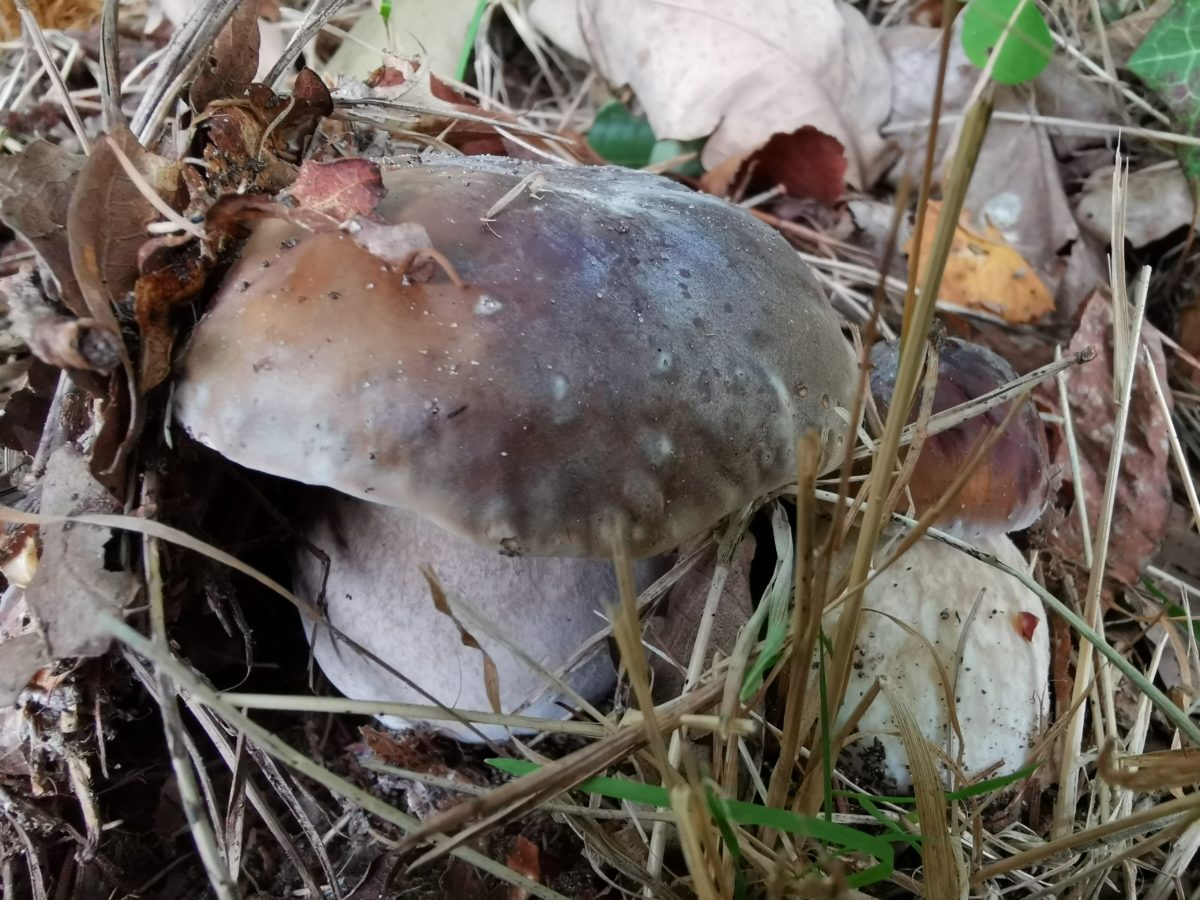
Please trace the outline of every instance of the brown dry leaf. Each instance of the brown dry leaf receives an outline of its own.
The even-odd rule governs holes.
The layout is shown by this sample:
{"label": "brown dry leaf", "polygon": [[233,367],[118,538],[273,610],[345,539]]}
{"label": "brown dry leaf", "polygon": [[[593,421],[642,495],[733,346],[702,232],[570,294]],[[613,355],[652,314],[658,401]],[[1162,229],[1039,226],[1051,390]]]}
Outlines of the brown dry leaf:
{"label": "brown dry leaf", "polygon": [[772,135],[762,147],[748,155],[732,157],[708,172],[701,179],[701,189],[719,196],[728,197],[732,185],[740,193],[753,193],[780,185],[789,198],[814,200],[828,207],[834,206],[843,194],[847,164],[844,149],[839,141],[811,126],[804,126],[790,133]]}
{"label": "brown dry leaf", "polygon": [[386,193],[379,167],[375,162],[364,158],[347,158],[328,162],[305,161],[289,191],[299,205],[328,215],[339,221],[345,221],[355,216],[369,216]]}
{"label": "brown dry leaf", "polygon": [[[507,867],[536,882],[541,882],[541,871],[540,858],[538,846],[522,835],[518,835],[505,863]],[[520,887],[511,886],[508,894],[509,900],[526,900],[530,895],[528,890]]]}
{"label": "brown dry leaf", "polygon": [[[1130,404],[1130,415],[1117,487],[1108,562],[1110,574],[1121,581],[1134,582],[1166,533],[1171,501],[1167,421],[1139,364]],[[1112,394],[1112,308],[1109,299],[1097,291],[1086,304],[1081,321],[1067,351],[1068,356],[1090,345],[1098,351],[1094,361],[1069,373],[1069,403],[1079,449],[1082,484],[1073,484],[1075,494],[1084,494],[1094,536],[1112,444],[1116,406]],[[1082,561],[1083,553],[1077,511],[1072,507],[1054,533],[1055,545],[1070,559]],[[1148,324],[1143,331],[1143,343],[1149,350],[1161,383],[1170,398],[1164,353],[1159,333]],[[1062,470],[1064,488],[1074,482],[1067,447],[1059,446],[1055,460]]]}
{"label": "brown dry leaf", "polygon": [[[836,138],[846,148],[848,182],[865,189],[880,173],[887,148],[878,131],[891,109],[891,74],[874,32],[860,12],[840,0],[688,0],[682,3],[647,3],[642,0],[579,0],[577,14],[590,60],[611,84],[632,86],[657,137],[689,141],[709,135],[701,161],[710,170],[728,158],[757,150],[772,136],[810,125]],[[569,46],[580,39],[562,28],[561,43]],[[530,11],[535,23],[539,9],[547,0],[537,0]]]}
{"label": "brown dry leaf", "polygon": [[[1037,275],[1019,253],[1006,243],[1002,234],[989,226],[983,234],[958,224],[941,284],[940,298],[970,309],[978,309],[997,315],[1014,324],[1031,322],[1054,309],[1053,297]],[[930,200],[921,245],[922,266],[929,260],[941,210],[941,203]],[[912,254],[911,239],[906,246],[906,252]]]}
{"label": "brown dry leaf", "polygon": [[132,290],[138,277],[138,254],[147,237],[146,227],[160,217],[158,213],[122,168],[113,146],[118,147],[162,198],[169,203],[177,199],[180,186],[180,166],[144,149],[127,127],[120,126],[97,142],[78,179],[71,199],[67,225],[72,261],[90,316],[113,331],[118,331],[114,306]]}
{"label": "brown dry leaf", "polygon": [[254,78],[258,68],[260,33],[258,25],[259,0],[243,0],[202,58],[191,87],[189,97],[192,108],[199,111],[215,100],[241,97]]}
{"label": "brown dry leaf", "polygon": [[307,66],[296,75],[290,99],[291,106],[275,131],[275,135],[285,144],[299,148],[303,146],[316,128],[321,119],[332,114],[334,106],[330,91],[318,74]]}
{"label": "brown dry leaf", "polygon": [[67,231],[68,211],[76,180],[86,161],[84,157],[74,156],[43,140],[34,140],[19,154],[0,157],[0,219],[32,245],[58,282],[63,302],[77,315],[87,315],[87,310],[72,265]]}
{"label": "brown dry leaf", "polygon": [[[657,653],[648,656],[652,677],[655,700],[664,702],[679,696],[683,686],[683,673],[689,662],[714,572],[717,551],[714,546],[672,587],[660,608],[647,624],[645,638],[648,644],[663,653],[673,664]],[[712,628],[709,653],[717,649],[727,656],[732,652],[740,632],[754,610],[750,581],[750,568],[756,545],[753,535],[747,532],[734,555]]]}

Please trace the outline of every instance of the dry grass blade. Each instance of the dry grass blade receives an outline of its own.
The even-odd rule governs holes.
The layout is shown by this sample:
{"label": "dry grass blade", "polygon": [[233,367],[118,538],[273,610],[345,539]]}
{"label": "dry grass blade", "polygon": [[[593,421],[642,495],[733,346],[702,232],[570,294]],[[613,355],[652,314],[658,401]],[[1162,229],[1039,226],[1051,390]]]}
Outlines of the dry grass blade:
{"label": "dry grass blade", "polygon": [[101,43],[100,48],[102,77],[100,81],[100,89],[104,128],[108,132],[125,121],[121,109],[121,88],[120,79],[118,17],[119,9],[119,0],[104,0],[101,24]]}
{"label": "dry grass blade", "polygon": [[[943,214],[939,221],[931,258],[925,265],[926,276],[920,293],[906,303],[906,327],[901,341],[900,360],[887,421],[869,478],[867,490],[874,501],[865,508],[850,574],[850,583],[857,586],[865,583],[877,542],[888,510],[882,501],[890,492],[892,462],[897,456],[900,438],[913,400],[924,354],[923,345],[932,320],[936,295],[971,172],[981,146],[990,113],[990,104],[980,101],[969,109],[964,132],[944,194]],[[841,706],[849,679],[853,655],[851,651],[857,636],[863,596],[861,587],[850,592],[837,624],[829,681],[830,707],[834,710]]]}
{"label": "dry grass blade", "polygon": [[[1070,368],[1090,362],[1096,356],[1094,348],[1087,347],[1069,357],[1057,359],[980,396],[930,416],[924,431],[926,437],[939,434],[1011,401],[1019,395],[1029,392],[1043,382],[1053,378],[1062,380]],[[918,422],[905,426],[901,436],[900,446],[911,445],[918,429]],[[870,447],[861,447],[854,453],[854,459],[868,458],[878,451]]]}
{"label": "dry grass blade", "polygon": [[[151,660],[173,680],[178,687],[215,711],[269,754],[313,781],[356,805],[365,811],[407,832],[419,830],[419,822],[361,788],[329,771],[281,740],[267,729],[221,700],[218,693],[177,659],[119,620],[100,613],[97,619],[110,634],[133,651]],[[470,848],[455,847],[448,851],[477,868],[544,900],[568,900],[564,896]]]}
{"label": "dry grass blade", "polygon": [[[211,818],[202,803],[191,761],[185,753],[186,736],[177,704],[175,689],[167,672],[159,668],[156,675],[165,738],[181,800],[199,855],[218,900],[236,900],[239,893],[218,845]],[[143,544],[152,628],[157,645],[165,650],[167,642],[157,541],[151,537],[146,537]]]}
{"label": "dry grass blade", "polygon": [[947,820],[947,807],[943,797],[935,759],[903,693],[885,680],[880,678],[880,686],[892,707],[894,719],[907,754],[922,834],[921,854],[925,869],[925,897],[946,898],[966,898],[965,866],[956,842],[952,843]]}
{"label": "dry grass blade", "polygon": [[82,121],[57,66],[55,66],[48,46],[41,28],[28,5],[27,0],[14,0],[27,36],[33,44],[46,72],[59,96],[60,102],[84,153],[90,153],[91,145]]}
{"label": "dry grass blade", "polygon": [[[1100,602],[1115,508],[1117,485],[1120,472],[1138,354],[1130,350],[1124,357],[1124,367],[1117,372],[1114,354],[1114,376],[1118,388],[1116,416],[1113,427],[1113,441],[1092,554],[1093,564],[1090,572],[1083,618],[1092,629],[1101,634]],[[1084,725],[1082,705],[1075,707],[1068,720],[1064,749],[1059,772],[1059,793],[1056,799],[1053,830],[1054,837],[1061,837],[1072,830],[1079,795],[1078,770]],[[1149,288],[1149,268],[1142,268],[1134,292],[1134,305],[1128,316],[1129,331],[1121,338],[1134,348],[1139,344]],[[1095,656],[1090,649],[1081,644],[1077,662],[1072,702],[1077,703],[1087,690],[1092,677]],[[1114,289],[1114,343],[1119,320],[1115,313],[1118,293]],[[1114,721],[1110,711],[1109,722]]]}
{"label": "dry grass blade", "polygon": [[[808,691],[808,679],[819,633],[823,602],[813,589],[813,554],[815,543],[816,514],[814,492],[820,455],[819,436],[810,432],[800,439],[797,456],[796,533],[794,587],[792,613],[792,645],[783,663],[788,664],[787,689],[779,757],[772,771],[766,797],[766,806],[785,809],[788,789],[799,758],[802,718]],[[765,831],[761,838],[768,847],[772,842],[772,835]]]}
{"label": "dry grass blade", "polygon": [[[646,744],[647,736],[644,726],[625,726],[613,734],[494,790],[485,797],[461,804],[431,819],[405,838],[406,844],[428,839],[434,835],[447,833],[473,820],[499,812],[498,816],[481,824],[490,827],[520,811],[566,791],[624,759]],[[683,715],[715,705],[722,697],[723,683],[720,679],[704,684],[674,701],[656,709],[656,720],[661,729],[668,731],[679,727]],[[461,840],[465,832],[455,837]]]}
{"label": "dry grass blade", "polygon": [[159,59],[157,68],[135,112],[131,127],[143,146],[152,146],[157,132],[184,85],[204,58],[204,50],[213,42],[242,0],[202,0],[182,27],[175,31],[166,50]]}
{"label": "dry grass blade", "polygon": [[296,60],[305,47],[318,33],[345,5],[348,0],[319,0],[310,6],[301,25],[279,56],[263,80],[265,84],[274,88]]}

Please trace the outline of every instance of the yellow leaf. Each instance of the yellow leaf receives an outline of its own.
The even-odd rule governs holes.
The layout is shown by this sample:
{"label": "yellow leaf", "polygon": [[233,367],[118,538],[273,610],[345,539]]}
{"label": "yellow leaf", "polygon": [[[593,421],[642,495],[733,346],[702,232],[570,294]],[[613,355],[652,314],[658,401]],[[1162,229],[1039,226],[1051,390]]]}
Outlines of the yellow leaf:
{"label": "yellow leaf", "polygon": [[[941,299],[969,309],[985,311],[1003,318],[1010,324],[1029,323],[1054,309],[1053,297],[1034,270],[994,227],[988,226],[982,234],[959,223],[956,228],[939,293]],[[922,269],[929,258],[942,204],[930,200],[921,246]],[[911,254],[912,240],[904,249]]]}

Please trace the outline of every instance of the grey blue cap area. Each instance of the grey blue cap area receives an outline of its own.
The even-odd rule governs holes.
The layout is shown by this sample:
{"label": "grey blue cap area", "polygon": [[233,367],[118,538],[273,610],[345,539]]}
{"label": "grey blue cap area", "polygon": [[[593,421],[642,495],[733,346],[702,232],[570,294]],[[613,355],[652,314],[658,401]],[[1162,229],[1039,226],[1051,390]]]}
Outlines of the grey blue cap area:
{"label": "grey blue cap area", "polygon": [[[437,266],[425,281],[370,253],[345,232],[303,233],[279,221],[261,225],[225,281],[186,349],[174,414],[194,438],[244,466],[415,511],[455,533],[512,554],[609,557],[619,541],[636,557],[665,552],[753,499],[794,481],[796,438],[810,428],[826,434],[824,467],[839,462],[855,375],[854,356],[814,275],[779,235],[736,206],[655,176],[617,168],[561,166],[485,157],[464,157],[385,168],[386,195],[374,214],[390,223],[418,223],[465,283],[459,286]],[[526,186],[490,217],[487,212],[527,178]]]}

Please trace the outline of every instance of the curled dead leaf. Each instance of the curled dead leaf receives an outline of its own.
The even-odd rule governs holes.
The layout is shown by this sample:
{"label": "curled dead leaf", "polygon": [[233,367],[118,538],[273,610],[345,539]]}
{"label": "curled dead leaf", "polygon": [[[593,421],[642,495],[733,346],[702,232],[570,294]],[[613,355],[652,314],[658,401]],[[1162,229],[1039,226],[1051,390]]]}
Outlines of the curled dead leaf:
{"label": "curled dead leaf", "polygon": [[76,319],[62,316],[49,316],[39,320],[34,326],[28,342],[31,351],[41,360],[51,365],[66,369],[75,369],[107,373],[119,365],[124,346],[117,335],[91,318]]}

